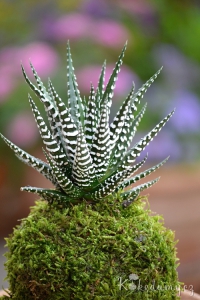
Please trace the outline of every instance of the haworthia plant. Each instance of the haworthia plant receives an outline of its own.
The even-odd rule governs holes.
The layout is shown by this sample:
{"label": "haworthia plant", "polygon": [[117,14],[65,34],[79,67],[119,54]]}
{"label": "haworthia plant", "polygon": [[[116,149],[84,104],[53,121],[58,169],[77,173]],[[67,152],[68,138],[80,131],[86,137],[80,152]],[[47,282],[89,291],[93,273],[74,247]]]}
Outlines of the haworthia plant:
{"label": "haworthia plant", "polygon": [[146,182],[124,192],[124,189],[150,174],[163,165],[167,159],[153,167],[136,175],[132,176],[146,161],[147,156],[140,162],[134,165],[135,160],[171,117],[174,111],[170,113],[144,137],[130,149],[129,148],[138,126],[146,110],[146,103],[138,113],[137,111],[144,94],[157,77],[161,70],[157,71],[136,93],[134,83],[129,94],[122,104],[110,125],[109,117],[115,85],[122,62],[126,48],[126,43],[114,68],[107,85],[104,87],[106,64],[104,63],[101,71],[97,88],[92,85],[87,103],[81,98],[73,66],[69,43],[67,43],[67,98],[65,102],[58,95],[50,80],[48,82],[48,88],[45,87],[31,63],[31,68],[37,83],[33,85],[22,66],[22,70],[25,80],[43,104],[48,118],[49,128],[46,124],[31,96],[28,98],[42,139],[46,148],[44,152],[47,163],[30,155],[12,143],[2,135],[1,136],[7,144],[15,153],[18,158],[38,171],[54,184],[55,189],[46,189],[35,187],[22,187],[23,191],[35,193],[50,202],[56,201],[65,202],[79,202],[85,199],[93,202],[101,201],[112,194],[121,195],[124,207],[130,205],[138,196],[142,190],[150,187],[157,182],[159,178]]}

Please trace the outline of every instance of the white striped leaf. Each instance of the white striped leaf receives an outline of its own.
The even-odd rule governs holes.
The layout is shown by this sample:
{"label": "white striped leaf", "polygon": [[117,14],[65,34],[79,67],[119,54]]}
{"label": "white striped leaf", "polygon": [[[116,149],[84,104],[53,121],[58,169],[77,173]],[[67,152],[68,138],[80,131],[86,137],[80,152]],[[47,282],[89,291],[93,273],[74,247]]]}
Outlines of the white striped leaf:
{"label": "white striped leaf", "polygon": [[21,149],[6,138],[1,134],[0,135],[2,138],[6,143],[14,152],[17,157],[26,164],[30,166],[36,170],[49,180],[55,185],[56,185],[56,181],[52,173],[51,167],[46,163],[39,159],[29,154],[23,150]]}
{"label": "white striped leaf", "polygon": [[80,127],[79,132],[77,139],[77,143],[72,172],[72,177],[77,186],[81,187],[84,189],[86,187],[90,187],[93,182],[94,182],[96,178],[95,174],[95,170],[93,166],[92,160],[83,131],[82,127]]}
{"label": "white striped leaf", "polygon": [[44,152],[48,162],[52,169],[52,173],[53,173],[59,185],[64,192],[69,196],[73,198],[73,197],[77,197],[77,198],[82,196],[82,193],[80,189],[76,186],[73,183],[59,167],[55,164],[53,162],[45,151]]}
{"label": "white striped leaf", "polygon": [[112,145],[113,152],[115,152],[116,143],[118,140],[123,127],[130,104],[134,94],[134,90],[135,88],[134,83],[128,96],[125,100],[121,106],[114,119],[110,126],[110,137]]}
{"label": "white striped leaf", "polygon": [[167,158],[158,164],[148,169],[143,172],[140,172],[142,173],[136,175],[133,177],[126,180],[122,183],[118,185],[118,187],[113,191],[115,192],[120,191],[118,190],[123,189],[127,187],[141,179],[144,178],[150,174],[155,171],[159,168],[167,161],[169,157],[167,157]]}
{"label": "white striped leaf", "polygon": [[63,193],[59,191],[55,190],[41,188],[35,187],[26,186],[21,188],[21,191],[24,191],[36,194],[42,197],[42,198],[50,203],[52,203],[56,201],[61,202],[59,203],[64,203],[68,202],[73,203],[76,199],[79,200],[75,197],[70,197]]}
{"label": "white striped leaf", "polygon": [[40,134],[45,145],[50,154],[54,161],[55,161],[60,165],[65,165],[67,166],[69,164],[66,155],[63,150],[57,142],[52,136],[51,133],[45,123],[43,118],[40,113],[37,107],[32,99],[30,95],[29,96],[29,100],[35,119],[36,122],[40,132]]}
{"label": "white striped leaf", "polygon": [[127,43],[125,43],[125,44],[120,55],[111,75],[109,80],[102,97],[102,105],[106,104],[108,107],[109,108],[111,107],[113,94],[116,82],[118,77],[118,73],[120,72],[120,68],[123,62],[122,60],[124,56],[125,51],[127,46]]}
{"label": "white striped leaf", "polygon": [[52,81],[49,81],[49,85],[52,92],[52,95],[55,102],[57,111],[58,111],[58,115],[56,115],[57,125],[60,129],[59,135],[60,135],[61,142],[65,152],[67,155],[72,164],[73,164],[76,147],[76,143],[78,132],[77,128],[70,114],[68,109],[56,92],[51,82]]}
{"label": "white striped leaf", "polygon": [[85,125],[85,135],[87,143],[89,147],[92,143],[93,136],[96,129],[97,123],[97,108],[95,98],[95,91],[93,85],[91,84],[90,94],[88,102],[86,109],[86,113],[84,125]]}
{"label": "white striped leaf", "polygon": [[118,170],[123,170],[129,167],[135,160],[140,154],[142,150],[144,150],[149,143],[149,142],[153,140],[153,139],[163,127],[173,114],[175,110],[174,110],[170,113],[158,124],[146,135],[127,152],[122,161],[118,166]]}
{"label": "white striped leaf", "polygon": [[134,117],[131,112],[130,108],[128,112],[126,118],[124,122],[124,125],[119,135],[119,139],[116,143],[115,150],[111,163],[110,168],[114,168],[112,167],[118,165],[127,152],[127,150],[136,132],[138,126],[145,112],[147,104],[145,104],[141,110],[135,118]]}
{"label": "white striped leaf", "polygon": [[106,61],[104,61],[104,63],[102,67],[98,83],[98,89],[100,98],[102,99],[102,98],[104,91],[105,74],[106,68]]}
{"label": "white striped leaf", "polygon": [[136,187],[128,191],[121,194],[121,196],[124,200],[122,204],[124,207],[128,207],[131,203],[135,201],[138,196],[139,196],[140,192],[150,187],[156,183],[157,183],[160,178],[156,178],[156,179],[150,181],[143,184],[139,185]]}
{"label": "white striped leaf", "polygon": [[[146,157],[136,165],[132,165],[136,158],[141,152],[156,135],[170,118],[174,111],[167,116],[133,147],[127,152],[138,125],[146,109],[146,104],[136,116],[134,116],[140,101],[147,89],[159,74],[161,69],[155,74],[134,94],[134,88],[133,86],[128,96],[122,104],[111,125],[109,127],[109,116],[115,84],[119,73],[126,47],[126,43],[111,74],[111,76],[105,89],[104,84],[106,64],[104,63],[102,67],[96,91],[91,87],[90,97],[87,106],[80,96],[72,61],[69,43],[67,45],[67,82],[68,102],[66,106],[56,92],[50,80],[48,82],[48,92],[31,63],[31,68],[37,83],[37,87],[30,81],[22,66],[22,71],[26,81],[44,105],[50,126],[49,130],[31,97],[29,99],[41,136],[49,153],[45,153],[49,165],[31,156],[13,144],[2,136],[5,141],[14,151],[17,157],[40,172],[55,185],[56,190],[38,188],[34,187],[24,187],[23,190],[35,193],[50,202],[56,201],[65,202],[72,202],[76,203],[84,198],[96,201],[103,199],[112,193],[117,193],[127,187],[150,174],[161,166],[166,160],[149,169],[135,176],[131,175],[136,172],[146,161]],[[141,191],[153,185],[159,179],[156,179],[140,185],[127,192],[122,192],[123,204],[125,208],[136,199]]]}
{"label": "white striped leaf", "polygon": [[101,199],[107,196],[112,193],[116,190],[118,185],[122,182],[128,177],[132,174],[136,172],[145,162],[147,158],[147,155],[142,161],[135,165],[131,167],[129,167],[129,169],[124,170],[120,172],[116,172],[109,177],[96,188],[94,192],[91,192],[91,195],[90,195],[92,199]]}
{"label": "white striped leaf", "polygon": [[[45,109],[48,119],[51,130],[53,137],[57,139],[58,144],[60,144],[59,135],[59,127],[57,127],[56,123],[52,114],[55,115],[55,105],[52,98],[51,97],[47,92],[46,89],[42,83],[39,85],[40,89],[36,88],[34,84],[30,81],[22,65],[22,72],[26,81],[31,88],[39,98],[40,100],[44,105]],[[31,65],[33,67],[31,67],[34,72],[34,76],[37,77],[37,81],[41,82],[41,80],[37,74],[33,66]],[[40,87],[42,86],[43,88]]]}
{"label": "white striped leaf", "polygon": [[93,163],[95,169],[96,175],[99,178],[103,176],[106,172],[109,164],[111,151],[110,142],[110,133],[109,124],[108,107],[104,106],[102,110],[101,118],[93,137],[92,145],[90,151]]}
{"label": "white striped leaf", "polygon": [[79,92],[75,74],[74,73],[74,69],[72,60],[71,55],[69,41],[67,44],[67,82],[68,102],[68,107],[71,115],[76,125],[77,126],[81,125],[84,126],[84,108],[82,100],[80,96],[80,92]]}

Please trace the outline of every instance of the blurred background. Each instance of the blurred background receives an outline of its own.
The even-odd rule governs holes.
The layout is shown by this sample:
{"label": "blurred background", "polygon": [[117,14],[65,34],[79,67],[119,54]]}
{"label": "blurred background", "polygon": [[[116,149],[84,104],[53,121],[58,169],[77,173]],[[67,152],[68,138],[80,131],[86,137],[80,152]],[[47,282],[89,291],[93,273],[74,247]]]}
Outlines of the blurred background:
{"label": "blurred background", "polygon": [[[35,156],[44,159],[41,149],[42,143],[29,106],[27,94],[32,93],[22,77],[20,65],[21,61],[29,77],[33,78],[30,71],[29,60],[33,63],[39,75],[46,85],[49,76],[62,99],[66,99],[66,80],[65,53],[67,40],[69,39],[76,73],[81,94],[88,97],[91,82],[96,86],[102,63],[107,60],[107,81],[124,43],[128,40],[128,46],[114,96],[111,119],[128,93],[134,80],[137,89],[162,66],[164,67],[157,80],[148,90],[143,103],[148,102],[148,108],[134,140],[134,144],[176,106],[176,113],[144,152],[148,152],[148,165],[158,162],[170,154],[170,161],[156,174],[161,176],[160,182],[150,190],[149,202],[152,210],[164,216],[166,226],[175,231],[178,255],[180,259],[179,279],[188,286],[193,285],[195,292],[200,292],[200,140],[200,2],[193,0],[90,0],[47,1],[35,0],[18,1],[0,0],[0,132],[20,147]],[[0,142],[0,286],[8,287],[3,279],[6,275],[4,269],[4,237],[11,233],[14,226],[29,213],[29,207],[33,205],[36,196],[20,192],[19,187],[27,185],[49,187],[50,183],[35,171],[20,162],[1,139]],[[39,100],[35,98],[37,105],[42,109]]]}

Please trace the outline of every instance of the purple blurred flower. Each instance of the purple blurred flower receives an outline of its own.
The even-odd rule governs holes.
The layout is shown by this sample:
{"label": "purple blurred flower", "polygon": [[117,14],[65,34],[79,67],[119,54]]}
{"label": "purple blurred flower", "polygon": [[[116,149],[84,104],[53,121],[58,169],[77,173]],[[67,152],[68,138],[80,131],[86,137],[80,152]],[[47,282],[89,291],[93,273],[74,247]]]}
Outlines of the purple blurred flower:
{"label": "purple blurred flower", "polygon": [[72,13],[63,16],[56,21],[52,21],[51,19],[51,22],[46,21],[46,23],[44,23],[44,31],[47,36],[52,39],[57,40],[78,39],[87,35],[90,30],[91,30],[92,26],[92,22],[90,17],[86,15],[78,13]]}
{"label": "purple blurred flower", "polygon": [[[172,161],[176,161],[181,159],[182,154],[182,150],[181,146],[173,133],[166,129],[162,129],[162,130],[150,143],[141,154],[141,160],[148,152],[148,159],[156,162],[161,161],[170,155],[170,160]],[[142,136],[140,131],[139,138],[137,136],[137,140],[145,136],[145,134],[143,135]]]}
{"label": "purple blurred flower", "polygon": [[182,134],[192,132],[199,132],[200,130],[200,104],[198,99],[195,95],[188,91],[181,90],[176,92],[173,102],[173,104],[176,108],[176,113],[174,117],[172,118],[171,122],[176,130],[180,133]]}
{"label": "purple blurred flower", "polygon": [[86,13],[90,15],[94,18],[104,17],[108,16],[108,13],[109,15],[112,8],[109,4],[108,6],[109,3],[104,0],[98,0],[92,1],[94,0],[91,0],[83,2],[81,10]]}
{"label": "purple blurred flower", "polygon": [[158,65],[158,68],[163,65],[164,69],[162,74],[165,76],[165,83],[167,80],[171,90],[173,88],[176,89],[190,87],[192,87],[199,84],[200,71],[198,66],[192,61],[172,45],[162,44],[164,45],[160,45],[153,50],[153,55]]}
{"label": "purple blurred flower", "polygon": [[121,0],[116,1],[118,2],[119,6],[126,10],[130,13],[134,14],[143,15],[152,14],[154,11],[154,7],[153,2],[149,3],[149,1],[143,0],[137,1],[139,0],[125,0],[127,1]]}
{"label": "purple blurred flower", "polygon": [[[99,77],[101,69],[101,66],[93,65],[92,66],[88,66],[78,70],[76,72],[80,90],[85,93],[89,94],[90,86],[90,81],[95,86],[93,87],[97,87]],[[126,66],[122,66],[121,70],[119,74],[118,80],[116,83],[116,87],[114,91],[114,93],[118,96],[124,95],[126,93],[131,89],[132,83],[136,79],[136,75]],[[109,65],[108,65],[106,69],[105,83],[106,85],[108,81],[111,74],[113,70],[113,66]]]}
{"label": "purple blurred flower", "polygon": [[115,47],[120,46],[120,47],[125,43],[129,36],[128,32],[124,26],[114,21],[106,20],[99,20],[101,21],[96,21],[93,28],[90,32],[91,36],[96,42],[104,45],[110,47]]}
{"label": "purple blurred flower", "polygon": [[12,119],[11,123],[8,125],[6,134],[9,139],[14,143],[15,143],[19,146],[31,146],[34,144],[38,137],[38,130],[36,124],[32,115],[30,112],[24,112],[17,115],[13,118]]}

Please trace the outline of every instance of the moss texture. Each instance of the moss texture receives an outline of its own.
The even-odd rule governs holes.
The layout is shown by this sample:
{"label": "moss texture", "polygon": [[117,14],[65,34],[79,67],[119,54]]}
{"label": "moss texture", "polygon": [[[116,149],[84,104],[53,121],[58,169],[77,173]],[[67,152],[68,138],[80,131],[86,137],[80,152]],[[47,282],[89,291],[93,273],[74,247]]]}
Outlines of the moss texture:
{"label": "moss texture", "polygon": [[[6,254],[7,259],[6,266],[12,300],[39,300],[96,299],[120,300],[127,299],[156,299],[163,300],[178,299],[176,290],[179,285],[176,269],[177,265],[176,250],[173,231],[164,228],[162,216],[153,215],[149,209],[144,209],[147,201],[141,198],[127,208],[123,209],[119,200],[110,199],[94,205],[84,202],[77,205],[61,206],[55,203],[51,205],[44,201],[37,201],[27,218],[23,219],[21,223],[7,240],[9,250]],[[2,299],[8,299],[5,295]]]}

